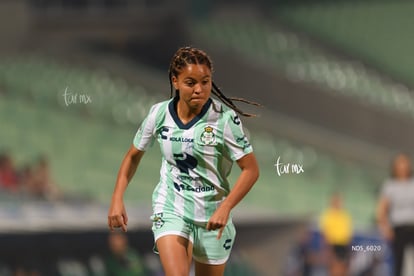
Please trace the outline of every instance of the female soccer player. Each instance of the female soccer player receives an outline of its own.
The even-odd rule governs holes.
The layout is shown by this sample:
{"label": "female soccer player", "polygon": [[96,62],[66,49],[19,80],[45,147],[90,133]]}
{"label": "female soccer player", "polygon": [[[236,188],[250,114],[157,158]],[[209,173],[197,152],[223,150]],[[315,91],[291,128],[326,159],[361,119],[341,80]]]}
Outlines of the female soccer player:
{"label": "female soccer player", "polygon": [[[248,192],[257,180],[259,173],[258,165],[251,146],[243,130],[241,122],[236,112],[246,116],[252,115],[244,113],[233,104],[232,100],[245,100],[227,98],[212,81],[212,62],[205,52],[191,47],[179,48],[172,59],[169,71],[171,95],[175,89],[175,98],[154,105],[136,133],[134,140],[121,165],[117,179],[108,216],[109,228],[121,227],[123,231],[127,230],[127,216],[123,200],[123,195],[144,153],[155,139],[159,143],[163,157],[160,173],[160,180],[153,193],[153,213],[152,217],[155,248],[158,252],[166,275],[189,275],[192,258],[194,259],[196,275],[222,275],[235,238],[235,231],[230,212]],[[234,160],[242,170],[232,190],[227,179]],[[211,93],[217,96],[221,101],[210,98]]]}

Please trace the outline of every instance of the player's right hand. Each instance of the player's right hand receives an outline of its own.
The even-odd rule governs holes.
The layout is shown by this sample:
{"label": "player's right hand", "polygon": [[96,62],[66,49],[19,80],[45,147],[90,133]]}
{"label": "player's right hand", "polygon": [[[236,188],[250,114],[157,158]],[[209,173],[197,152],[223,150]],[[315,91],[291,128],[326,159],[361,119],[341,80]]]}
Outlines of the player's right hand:
{"label": "player's right hand", "polygon": [[127,232],[127,228],[128,218],[124,204],[122,201],[113,201],[109,210],[108,215],[108,226],[111,231],[114,231],[115,228],[121,228],[123,232]]}

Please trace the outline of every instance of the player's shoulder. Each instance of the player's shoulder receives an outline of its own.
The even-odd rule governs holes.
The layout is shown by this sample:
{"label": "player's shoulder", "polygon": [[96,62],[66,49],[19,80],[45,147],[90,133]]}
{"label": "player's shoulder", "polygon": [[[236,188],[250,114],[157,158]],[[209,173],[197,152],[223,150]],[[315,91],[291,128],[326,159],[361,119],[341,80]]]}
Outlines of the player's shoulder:
{"label": "player's shoulder", "polygon": [[169,102],[170,104],[171,99],[169,99],[167,100],[158,102],[154,104],[150,107],[150,114],[156,114],[160,111],[164,111],[168,108]]}

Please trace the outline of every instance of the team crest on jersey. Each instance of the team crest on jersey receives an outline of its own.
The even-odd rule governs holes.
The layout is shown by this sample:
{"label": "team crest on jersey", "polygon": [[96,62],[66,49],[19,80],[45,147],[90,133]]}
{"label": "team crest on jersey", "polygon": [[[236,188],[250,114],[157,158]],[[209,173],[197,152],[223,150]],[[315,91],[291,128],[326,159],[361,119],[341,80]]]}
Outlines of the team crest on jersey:
{"label": "team crest on jersey", "polygon": [[203,132],[201,135],[200,140],[206,145],[215,145],[216,143],[216,137],[213,131],[213,128],[209,126],[205,127]]}

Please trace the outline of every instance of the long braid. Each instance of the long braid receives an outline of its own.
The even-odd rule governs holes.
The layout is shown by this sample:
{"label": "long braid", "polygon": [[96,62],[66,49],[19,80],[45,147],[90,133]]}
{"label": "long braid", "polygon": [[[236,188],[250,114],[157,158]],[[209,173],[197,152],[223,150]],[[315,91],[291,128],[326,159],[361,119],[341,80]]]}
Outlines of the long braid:
{"label": "long braid", "polygon": [[225,104],[241,115],[248,117],[254,117],[257,115],[253,114],[247,113],[243,111],[234,104],[233,101],[238,101],[249,104],[257,106],[261,106],[261,104],[244,99],[245,98],[226,97],[219,88],[213,81],[212,84],[212,93],[218,98]]}
{"label": "long braid", "polygon": [[[208,55],[203,51],[196,48],[190,47],[182,47],[176,52],[171,61],[169,69],[170,96],[173,97],[174,88],[172,82],[172,76],[177,77],[184,67],[190,64],[201,64],[206,65],[213,73],[213,67],[212,62]],[[212,81],[212,93],[220,100],[226,105],[241,115],[248,117],[255,117],[256,115],[244,112],[233,103],[233,101],[237,101],[257,106],[262,106],[258,103],[254,102],[242,98],[228,97],[224,95],[219,87]],[[179,96],[176,91],[177,96]]]}

